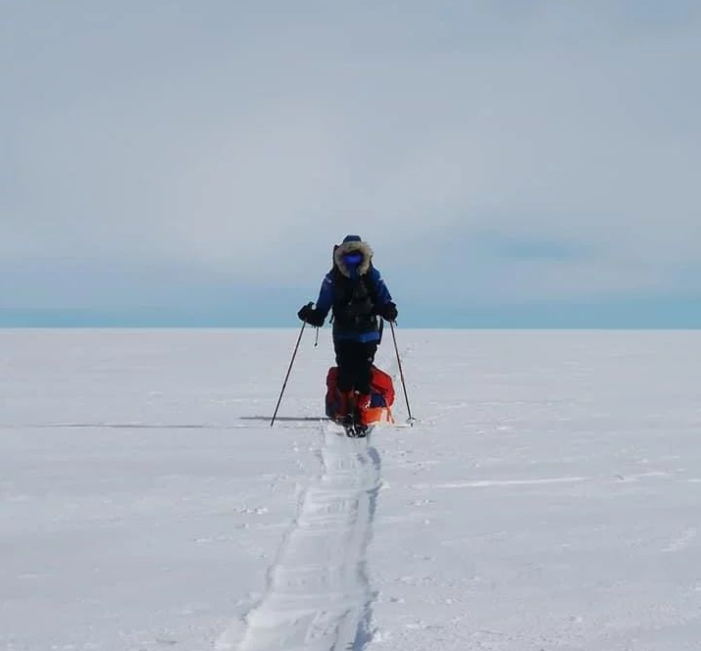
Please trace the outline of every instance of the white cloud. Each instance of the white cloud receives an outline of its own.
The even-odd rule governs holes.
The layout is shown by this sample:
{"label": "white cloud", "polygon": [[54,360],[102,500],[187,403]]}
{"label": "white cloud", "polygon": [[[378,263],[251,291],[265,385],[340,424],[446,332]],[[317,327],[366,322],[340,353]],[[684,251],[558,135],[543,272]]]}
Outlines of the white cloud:
{"label": "white cloud", "polygon": [[[408,3],[393,6],[364,3],[340,8],[314,3],[276,6],[276,11],[228,4],[210,6],[205,13],[114,3],[103,14],[87,5],[57,13],[50,3],[37,3],[14,17],[11,45],[15,53],[2,101],[8,117],[0,118],[10,154],[4,198],[0,200],[0,253],[6,264],[49,257],[103,259],[111,264],[182,266],[262,286],[315,285],[330,259],[330,243],[355,230],[375,244],[383,270],[411,268],[404,255],[485,231],[583,242],[596,252],[592,260],[523,262],[476,256],[470,269],[486,282],[477,293],[494,301],[624,291],[675,291],[675,270],[695,262],[700,203],[695,185],[700,162],[699,91],[695,79],[701,60],[700,19],[685,5],[658,15],[631,4],[627,11],[612,10],[607,3],[489,3]],[[441,270],[461,269],[464,261],[437,253]],[[420,269],[430,287],[431,266]]]}

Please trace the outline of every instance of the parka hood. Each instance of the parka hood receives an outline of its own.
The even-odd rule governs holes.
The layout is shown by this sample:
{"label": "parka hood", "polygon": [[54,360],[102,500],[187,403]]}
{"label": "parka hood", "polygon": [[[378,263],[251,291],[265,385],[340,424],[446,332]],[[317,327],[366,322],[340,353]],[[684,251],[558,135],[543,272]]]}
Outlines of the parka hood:
{"label": "parka hood", "polygon": [[354,240],[345,241],[340,245],[335,248],[334,255],[334,262],[336,266],[343,275],[349,278],[351,277],[351,273],[343,258],[345,254],[356,252],[362,255],[363,259],[358,266],[358,274],[362,276],[366,274],[369,270],[371,265],[373,254],[372,248],[366,242]]}

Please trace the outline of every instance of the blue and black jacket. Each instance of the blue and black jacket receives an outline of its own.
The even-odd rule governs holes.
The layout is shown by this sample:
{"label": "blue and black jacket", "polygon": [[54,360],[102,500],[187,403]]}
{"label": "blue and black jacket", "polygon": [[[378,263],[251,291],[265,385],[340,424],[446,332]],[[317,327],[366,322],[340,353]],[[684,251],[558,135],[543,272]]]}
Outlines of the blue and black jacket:
{"label": "blue and black jacket", "polygon": [[372,249],[364,241],[346,241],[334,249],[334,268],[325,276],[316,304],[316,312],[322,320],[332,311],[334,341],[354,341],[364,343],[380,340],[378,309],[393,300],[379,272],[372,264]]}

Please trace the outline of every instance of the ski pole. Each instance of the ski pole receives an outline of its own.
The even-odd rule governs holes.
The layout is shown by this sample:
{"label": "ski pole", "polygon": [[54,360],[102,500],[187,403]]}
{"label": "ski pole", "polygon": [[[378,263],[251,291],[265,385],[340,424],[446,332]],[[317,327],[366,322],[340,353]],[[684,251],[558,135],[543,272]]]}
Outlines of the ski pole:
{"label": "ski pole", "polygon": [[303,322],[292,356],[282,388],[275,410],[270,423],[271,428],[274,424],[277,414],[293,365],[301,340],[306,324],[306,322]]}
{"label": "ski pole", "polygon": [[409,420],[408,421],[412,427],[415,420],[412,416],[405,382],[401,360],[398,349],[397,342],[394,325],[394,322],[390,321],[390,325],[396,354],[400,373],[400,376],[404,393],[409,416]]}

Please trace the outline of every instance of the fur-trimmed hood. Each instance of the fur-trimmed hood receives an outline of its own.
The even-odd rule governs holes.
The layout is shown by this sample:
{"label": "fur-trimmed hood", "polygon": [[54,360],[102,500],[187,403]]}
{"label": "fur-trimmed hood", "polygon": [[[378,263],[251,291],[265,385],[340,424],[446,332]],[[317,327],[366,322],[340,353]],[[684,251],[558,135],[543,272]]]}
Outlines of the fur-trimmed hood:
{"label": "fur-trimmed hood", "polygon": [[360,241],[346,241],[335,248],[334,255],[334,262],[336,266],[343,275],[350,278],[350,272],[342,257],[347,253],[358,252],[364,257],[358,268],[359,275],[365,275],[369,270],[372,262],[373,252],[370,246],[366,242]]}

